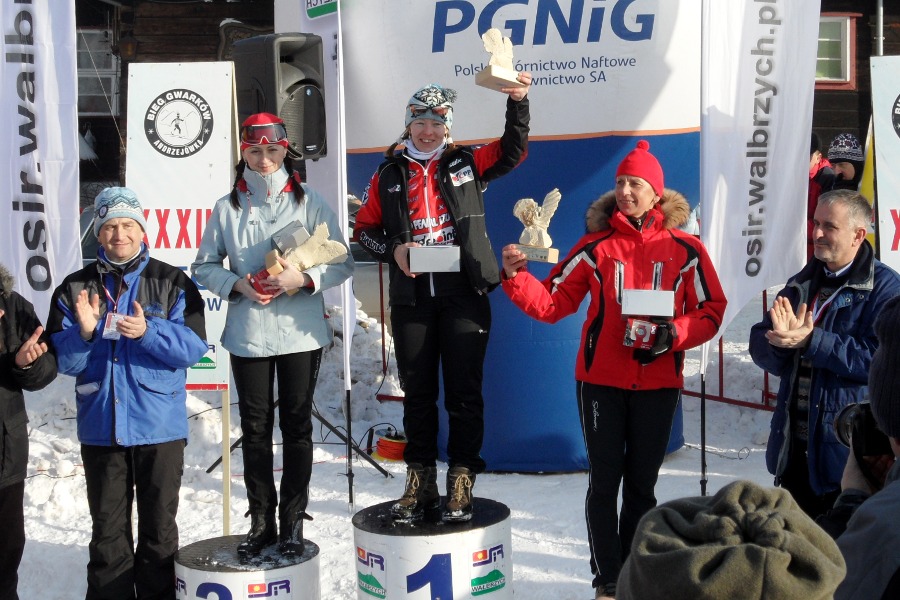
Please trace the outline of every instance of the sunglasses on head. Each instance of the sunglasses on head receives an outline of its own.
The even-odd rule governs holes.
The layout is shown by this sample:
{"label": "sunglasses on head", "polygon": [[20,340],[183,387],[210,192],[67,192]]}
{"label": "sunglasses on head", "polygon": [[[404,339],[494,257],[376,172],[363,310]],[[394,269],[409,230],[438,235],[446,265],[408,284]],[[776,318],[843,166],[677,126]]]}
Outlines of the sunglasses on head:
{"label": "sunglasses on head", "polygon": [[283,124],[277,123],[272,124],[252,125],[244,127],[241,133],[241,141],[246,144],[254,145],[267,144],[274,144],[282,141],[287,140],[286,130]]}
{"label": "sunglasses on head", "polygon": [[416,118],[430,111],[434,115],[443,118],[447,116],[452,111],[451,107],[443,106],[432,107],[417,105],[410,105],[409,108],[411,115]]}

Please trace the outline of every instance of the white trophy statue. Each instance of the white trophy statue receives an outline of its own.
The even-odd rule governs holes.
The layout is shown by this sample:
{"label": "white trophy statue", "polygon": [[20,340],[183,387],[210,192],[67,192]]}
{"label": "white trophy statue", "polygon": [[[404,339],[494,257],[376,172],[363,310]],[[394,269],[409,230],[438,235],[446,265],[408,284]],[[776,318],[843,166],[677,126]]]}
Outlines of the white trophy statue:
{"label": "white trophy statue", "polygon": [[499,91],[503,88],[514,87],[526,87],[517,78],[518,74],[513,67],[512,58],[513,60],[512,43],[509,38],[503,36],[500,30],[493,28],[485,32],[482,36],[485,50],[492,55],[487,68],[480,70],[476,76],[476,84],[480,86],[485,87]]}
{"label": "white trophy statue", "polygon": [[561,197],[559,190],[555,188],[545,196],[540,206],[531,198],[520,199],[513,207],[513,213],[522,223],[525,227],[520,237],[517,247],[530,261],[547,262],[557,263],[559,254],[558,249],[551,248],[552,240],[547,231],[551,219],[558,207]]}

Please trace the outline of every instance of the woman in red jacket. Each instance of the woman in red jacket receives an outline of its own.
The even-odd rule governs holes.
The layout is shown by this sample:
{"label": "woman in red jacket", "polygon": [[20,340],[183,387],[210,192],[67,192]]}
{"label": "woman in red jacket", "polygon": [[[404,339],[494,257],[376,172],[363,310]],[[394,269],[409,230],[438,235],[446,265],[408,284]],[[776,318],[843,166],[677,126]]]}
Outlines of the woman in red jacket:
{"label": "woman in red jacket", "polygon": [[[585,508],[596,598],[613,598],[621,564],[627,555],[639,519],[656,504],[654,488],[664,456],[681,387],[684,351],[711,339],[718,331],[727,302],[712,264],[700,240],[677,229],[691,212],[687,202],[679,193],[664,189],[662,168],[642,139],[617,167],[615,192],[607,193],[591,206],[587,215],[587,232],[542,283],[527,272],[525,256],[513,245],[503,248],[503,288],[513,302],[531,317],[551,324],[577,311],[585,295],[591,296],[576,365],[577,397],[590,468],[589,481]],[[673,318],[655,322],[656,330],[652,347],[641,349],[634,337],[626,334],[627,318],[622,315],[622,298],[626,290],[673,291]],[[621,516],[617,514],[618,489],[624,480]]]}

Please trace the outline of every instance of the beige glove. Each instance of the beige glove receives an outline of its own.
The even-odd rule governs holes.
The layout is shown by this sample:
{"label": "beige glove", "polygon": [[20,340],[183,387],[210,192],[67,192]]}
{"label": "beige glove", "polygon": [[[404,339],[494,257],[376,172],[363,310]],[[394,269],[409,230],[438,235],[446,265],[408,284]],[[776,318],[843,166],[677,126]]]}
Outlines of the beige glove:
{"label": "beige glove", "polygon": [[298,247],[290,249],[285,253],[284,258],[295,266],[302,272],[314,266],[324,264],[334,264],[343,262],[347,254],[347,248],[339,242],[329,239],[329,229],[326,223],[320,223],[309,238]]}

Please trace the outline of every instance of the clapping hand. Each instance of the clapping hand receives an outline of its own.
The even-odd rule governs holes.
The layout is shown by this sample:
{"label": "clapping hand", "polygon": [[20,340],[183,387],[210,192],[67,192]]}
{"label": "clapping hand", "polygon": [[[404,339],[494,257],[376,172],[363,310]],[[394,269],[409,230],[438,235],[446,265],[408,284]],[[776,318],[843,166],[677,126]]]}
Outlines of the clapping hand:
{"label": "clapping hand", "polygon": [[80,326],[82,339],[88,340],[92,337],[96,328],[100,318],[99,301],[99,295],[95,294],[89,300],[89,295],[87,289],[82,289],[75,301],[75,317]]}
{"label": "clapping hand", "polygon": [[126,316],[120,319],[116,324],[117,331],[124,337],[131,339],[137,339],[143,336],[147,329],[147,323],[141,306],[137,301],[133,301],[134,314],[130,316]]}
{"label": "clapping hand", "polygon": [[795,313],[788,299],[782,296],[777,298],[769,312],[772,323],[772,329],[765,334],[770,344],[777,347],[790,349],[805,348],[808,344],[814,328],[814,323],[812,311],[807,310],[807,305],[802,302]]}

